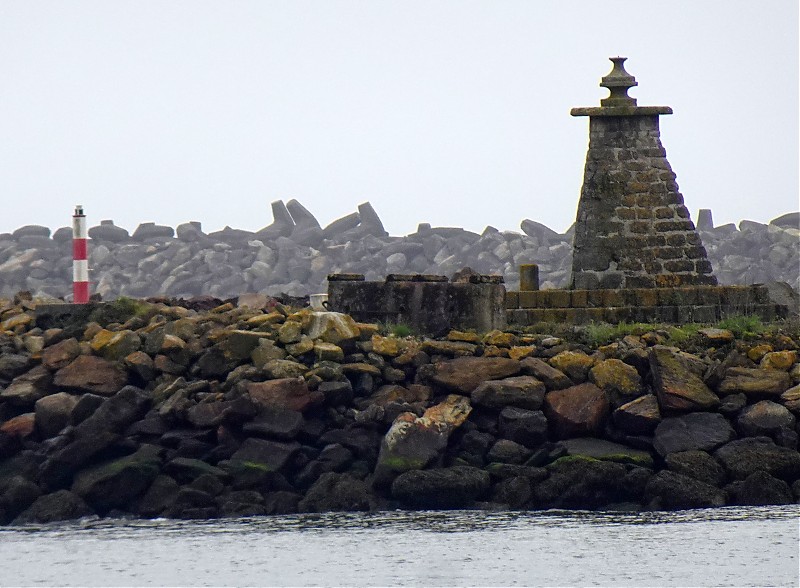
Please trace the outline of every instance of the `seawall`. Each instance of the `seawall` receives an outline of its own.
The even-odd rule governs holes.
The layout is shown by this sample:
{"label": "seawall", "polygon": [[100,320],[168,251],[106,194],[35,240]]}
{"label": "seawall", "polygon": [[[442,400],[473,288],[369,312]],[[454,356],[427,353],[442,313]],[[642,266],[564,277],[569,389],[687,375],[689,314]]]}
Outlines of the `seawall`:
{"label": "seawall", "polygon": [[355,323],[348,315],[290,308],[264,295],[247,295],[235,300],[121,300],[65,314],[23,295],[0,303],[0,523],[46,522],[92,515],[190,518],[403,508],[574,509],[684,509],[739,504],[784,504],[800,500],[800,460],[797,418],[800,413],[800,331],[795,323],[776,324],[763,331],[745,320],[720,328],[641,327],[625,332],[592,327],[547,333],[523,330],[482,333],[452,332],[442,339],[403,337],[402,327]]}

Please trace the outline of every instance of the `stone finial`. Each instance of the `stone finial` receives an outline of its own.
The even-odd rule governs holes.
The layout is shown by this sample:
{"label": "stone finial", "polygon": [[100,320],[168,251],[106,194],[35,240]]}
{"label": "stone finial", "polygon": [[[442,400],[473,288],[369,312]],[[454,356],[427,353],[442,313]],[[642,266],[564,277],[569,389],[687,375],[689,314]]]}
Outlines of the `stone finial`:
{"label": "stone finial", "polygon": [[610,73],[601,79],[600,86],[610,89],[610,96],[601,100],[601,106],[636,106],[637,100],[627,95],[628,89],[638,85],[634,77],[627,72],[624,67],[624,63],[627,58],[618,56],[609,58],[614,64]]}

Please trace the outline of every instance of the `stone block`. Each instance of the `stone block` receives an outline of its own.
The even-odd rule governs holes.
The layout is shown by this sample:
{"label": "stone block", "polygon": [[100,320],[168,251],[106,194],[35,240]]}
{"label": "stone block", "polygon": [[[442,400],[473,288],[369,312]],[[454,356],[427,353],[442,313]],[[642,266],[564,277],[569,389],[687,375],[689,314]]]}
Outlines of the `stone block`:
{"label": "stone block", "polygon": [[506,294],[506,309],[516,309],[520,307],[519,300],[519,291],[508,291]]}

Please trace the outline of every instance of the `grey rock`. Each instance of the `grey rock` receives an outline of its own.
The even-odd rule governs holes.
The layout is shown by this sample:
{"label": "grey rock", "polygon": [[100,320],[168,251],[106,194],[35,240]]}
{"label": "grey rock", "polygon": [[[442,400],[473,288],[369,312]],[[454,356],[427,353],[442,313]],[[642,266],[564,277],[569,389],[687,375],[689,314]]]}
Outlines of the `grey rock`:
{"label": "grey rock", "polygon": [[655,429],[653,444],[657,452],[662,456],[666,456],[672,453],[693,450],[711,451],[735,438],[735,432],[727,420],[722,415],[715,413],[691,413],[678,417],[664,419]]}

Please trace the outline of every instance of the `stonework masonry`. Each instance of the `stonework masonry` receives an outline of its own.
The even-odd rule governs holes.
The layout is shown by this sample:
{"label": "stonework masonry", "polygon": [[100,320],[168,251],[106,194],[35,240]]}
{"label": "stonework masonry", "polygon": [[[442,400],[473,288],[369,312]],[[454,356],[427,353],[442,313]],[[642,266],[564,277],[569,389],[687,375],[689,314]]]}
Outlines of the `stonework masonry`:
{"label": "stonework masonry", "polygon": [[590,116],[590,140],[575,228],[571,289],[590,289],[643,288],[713,285],[717,283],[699,235],[695,229],[660,140],[659,115],[673,113],[670,107],[638,107],[635,99],[627,97],[627,89],[636,84],[635,79],[624,71],[624,57],[611,58],[615,68],[600,83],[611,90],[611,96],[601,101],[601,107],[573,108],[572,116]]}

